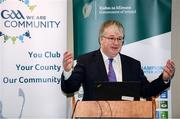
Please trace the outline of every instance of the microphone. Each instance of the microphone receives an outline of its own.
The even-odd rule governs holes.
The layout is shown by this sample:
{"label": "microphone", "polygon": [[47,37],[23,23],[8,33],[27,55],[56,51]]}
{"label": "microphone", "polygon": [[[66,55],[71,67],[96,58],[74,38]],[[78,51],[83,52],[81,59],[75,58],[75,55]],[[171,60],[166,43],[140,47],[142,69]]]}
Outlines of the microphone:
{"label": "microphone", "polygon": [[19,87],[18,95],[22,97],[23,99],[23,101],[20,114],[19,117],[19,119],[21,119],[24,106],[25,102],[25,95],[22,89],[20,88]]}
{"label": "microphone", "polygon": [[71,119],[73,119],[76,108],[77,105],[80,100],[78,99],[75,104],[71,117]]}

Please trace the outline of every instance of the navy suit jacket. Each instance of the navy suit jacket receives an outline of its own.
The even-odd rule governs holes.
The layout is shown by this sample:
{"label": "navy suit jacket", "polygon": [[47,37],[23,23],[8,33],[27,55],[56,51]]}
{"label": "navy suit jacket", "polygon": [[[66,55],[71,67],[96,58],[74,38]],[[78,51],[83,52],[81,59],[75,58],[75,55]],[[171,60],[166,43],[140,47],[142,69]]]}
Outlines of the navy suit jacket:
{"label": "navy suit jacket", "polygon": [[[64,81],[64,76],[62,73],[61,82],[61,88],[64,93],[68,94],[73,93],[79,90],[79,89],[82,84],[84,92],[83,99],[84,100],[94,100],[95,96],[95,91],[93,87],[95,82],[102,81],[108,81],[108,77],[107,75],[105,66],[102,55],[99,49],[95,51],[91,52],[81,56],[77,59],[77,63],[69,79],[65,80]],[[154,96],[156,96],[164,90],[170,86],[170,83],[165,84],[162,78],[162,74],[156,79],[150,83],[147,79],[142,70],[140,62],[137,60],[122,54],[119,54],[121,59],[122,67],[122,77],[123,81],[140,81],[141,83],[141,97],[148,98]]]}

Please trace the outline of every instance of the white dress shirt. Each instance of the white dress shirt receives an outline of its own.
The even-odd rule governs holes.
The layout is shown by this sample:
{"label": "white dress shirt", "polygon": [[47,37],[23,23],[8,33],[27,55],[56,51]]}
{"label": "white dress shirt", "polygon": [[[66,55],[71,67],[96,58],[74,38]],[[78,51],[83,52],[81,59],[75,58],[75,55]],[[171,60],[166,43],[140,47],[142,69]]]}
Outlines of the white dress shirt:
{"label": "white dress shirt", "polygon": [[[122,74],[121,59],[119,53],[117,56],[113,58],[113,60],[112,64],[116,75],[116,79],[118,82],[122,82]],[[108,65],[109,67],[109,61],[107,56],[100,50],[100,51],[102,55],[103,59],[106,69],[106,73],[108,74],[109,70]],[[72,69],[68,72],[64,71],[63,73],[64,73],[65,80],[67,80],[70,76],[72,74],[72,70],[74,69]],[[75,66],[77,62],[75,60],[74,65]]]}
{"label": "white dress shirt", "polygon": [[[113,58],[113,60],[112,64],[116,75],[116,79],[118,82],[122,82],[122,72],[121,59],[119,54]],[[106,69],[107,75],[109,71],[109,58],[100,50],[103,57],[103,59]]]}

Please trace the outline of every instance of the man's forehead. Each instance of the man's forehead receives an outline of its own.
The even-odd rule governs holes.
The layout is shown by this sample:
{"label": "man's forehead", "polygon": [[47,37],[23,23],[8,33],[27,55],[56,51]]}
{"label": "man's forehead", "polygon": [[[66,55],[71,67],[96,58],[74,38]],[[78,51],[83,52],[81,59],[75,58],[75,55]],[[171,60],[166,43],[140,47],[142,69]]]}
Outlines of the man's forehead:
{"label": "man's forehead", "polygon": [[107,34],[115,34],[120,35],[118,34],[123,34],[122,29],[119,29],[116,25],[113,25],[109,26],[104,29],[104,33]]}

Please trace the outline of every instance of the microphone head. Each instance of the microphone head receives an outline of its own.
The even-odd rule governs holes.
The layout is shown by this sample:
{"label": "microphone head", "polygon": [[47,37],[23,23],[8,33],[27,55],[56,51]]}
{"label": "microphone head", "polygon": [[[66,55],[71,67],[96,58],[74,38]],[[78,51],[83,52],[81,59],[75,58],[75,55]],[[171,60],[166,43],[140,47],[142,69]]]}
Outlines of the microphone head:
{"label": "microphone head", "polygon": [[25,95],[22,89],[20,88],[19,87],[18,95],[23,97],[24,99],[25,97]]}

